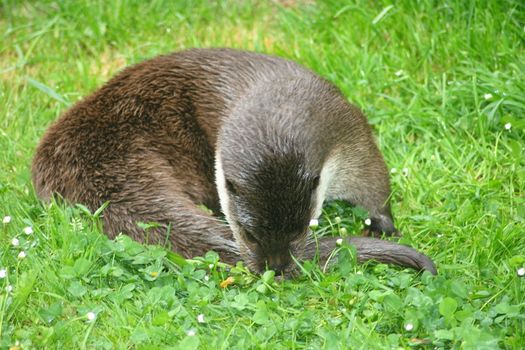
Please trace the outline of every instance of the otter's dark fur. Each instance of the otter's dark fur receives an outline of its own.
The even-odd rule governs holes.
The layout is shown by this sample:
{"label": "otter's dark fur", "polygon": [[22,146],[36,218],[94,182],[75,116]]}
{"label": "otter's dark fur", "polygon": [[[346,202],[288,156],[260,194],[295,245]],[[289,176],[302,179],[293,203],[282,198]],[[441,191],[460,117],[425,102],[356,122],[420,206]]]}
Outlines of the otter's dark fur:
{"label": "otter's dark fur", "polygon": [[[291,255],[301,259],[312,257],[317,246],[322,260],[326,259],[335,245],[335,238],[324,238],[317,244],[310,238],[308,226],[310,219],[318,217],[324,199],[342,199],[370,210],[372,232],[392,234],[395,230],[388,202],[390,188],[385,164],[375,144],[366,120],[357,108],[349,104],[336,87],[299,65],[276,57],[225,49],[195,49],[155,58],[127,68],[90,96],[75,105],[50,127],[39,144],[33,163],[33,182],[38,195],[46,201],[56,192],[69,201],[82,203],[94,210],[109,200],[103,216],[105,232],[112,237],[123,232],[140,241],[145,239],[144,231],[137,226],[137,222],[158,222],[161,226],[148,230],[149,243],[164,243],[169,230],[172,248],[186,257],[201,255],[210,249],[218,252],[223,260],[230,263],[242,259],[254,270],[261,271],[267,266],[285,273],[291,269]],[[436,272],[433,263],[426,257],[410,248],[378,239],[361,237],[349,239],[350,244],[355,244],[359,261],[371,259]],[[217,214],[223,211],[230,226],[199,208],[201,203]]]}

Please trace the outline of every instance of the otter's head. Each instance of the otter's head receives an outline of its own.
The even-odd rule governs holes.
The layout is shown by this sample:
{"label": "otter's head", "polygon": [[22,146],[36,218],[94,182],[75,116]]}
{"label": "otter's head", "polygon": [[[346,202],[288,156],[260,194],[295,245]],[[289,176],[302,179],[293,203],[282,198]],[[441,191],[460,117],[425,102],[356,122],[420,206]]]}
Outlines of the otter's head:
{"label": "otter's head", "polygon": [[277,79],[273,75],[269,78],[257,77],[260,81],[236,101],[230,115],[225,118],[218,135],[216,153],[216,181],[222,210],[232,230],[244,261],[250,269],[258,272],[268,268],[287,275],[295,269],[292,256],[301,260],[305,251],[311,219],[319,217],[330,176],[329,165],[330,146],[324,144],[325,139],[319,137],[319,120],[323,120],[327,109],[319,107],[318,99],[313,98],[318,92],[317,85],[307,78]]}
{"label": "otter's head", "polygon": [[217,151],[217,183],[222,209],[238,243],[243,259],[250,269],[259,272],[267,268],[274,270],[278,273],[287,273],[294,269],[292,256],[300,259],[309,233],[309,224],[311,219],[319,215],[322,199],[319,193],[321,170],[308,167],[304,156],[295,153],[261,152],[259,148],[254,154],[246,150],[228,148]]}

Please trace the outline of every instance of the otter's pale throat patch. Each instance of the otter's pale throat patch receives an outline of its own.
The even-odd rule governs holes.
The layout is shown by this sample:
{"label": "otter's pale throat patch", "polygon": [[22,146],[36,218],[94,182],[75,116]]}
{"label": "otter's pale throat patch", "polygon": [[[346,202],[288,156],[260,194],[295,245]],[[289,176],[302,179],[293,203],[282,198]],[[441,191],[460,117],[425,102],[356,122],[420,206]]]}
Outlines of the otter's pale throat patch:
{"label": "otter's pale throat patch", "polygon": [[316,193],[313,213],[312,220],[317,220],[321,214],[324,201],[325,201],[328,190],[332,183],[333,177],[337,170],[337,161],[335,157],[330,157],[325,162],[322,169],[320,176],[320,181]]}
{"label": "otter's pale throat patch", "polygon": [[[215,157],[215,166],[216,184],[220,202],[221,209],[231,227],[232,225],[232,219],[231,221],[232,216],[230,212],[229,199],[229,195],[226,186],[226,181],[223,169],[222,161],[219,149],[216,150]],[[236,232],[233,233],[236,234]]]}

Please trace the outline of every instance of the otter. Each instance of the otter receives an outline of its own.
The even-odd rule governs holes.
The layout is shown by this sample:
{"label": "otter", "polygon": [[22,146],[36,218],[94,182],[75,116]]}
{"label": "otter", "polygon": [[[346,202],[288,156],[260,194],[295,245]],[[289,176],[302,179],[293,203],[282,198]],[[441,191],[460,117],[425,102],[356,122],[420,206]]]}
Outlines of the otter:
{"label": "otter", "polygon": [[[358,108],[349,103],[337,87],[304,67],[289,60],[257,53],[218,48],[214,49],[192,49],[157,57],[126,68],[98,90],[69,109],[46,131],[37,148],[32,167],[32,179],[37,195],[47,201],[56,194],[70,203],[82,203],[93,211],[109,201],[103,213],[103,229],[112,238],[122,232],[141,242],[163,244],[168,242],[173,250],[188,258],[213,250],[228,264],[243,260],[250,269],[257,272],[269,268],[285,275],[291,275],[296,266],[292,259],[310,259],[317,254],[321,262],[326,261],[336,245],[337,237],[314,239],[309,228],[310,221],[320,216],[324,200],[343,200],[368,210],[371,220],[370,231],[376,235],[397,233],[389,205],[390,187],[387,169],[367,121]],[[372,237],[346,238],[348,244],[355,246],[358,261],[375,260],[437,273],[430,258],[409,247]],[[138,226],[138,221],[159,223],[146,233]],[[219,218],[222,212],[227,222]],[[211,213],[201,209],[203,204]]]}

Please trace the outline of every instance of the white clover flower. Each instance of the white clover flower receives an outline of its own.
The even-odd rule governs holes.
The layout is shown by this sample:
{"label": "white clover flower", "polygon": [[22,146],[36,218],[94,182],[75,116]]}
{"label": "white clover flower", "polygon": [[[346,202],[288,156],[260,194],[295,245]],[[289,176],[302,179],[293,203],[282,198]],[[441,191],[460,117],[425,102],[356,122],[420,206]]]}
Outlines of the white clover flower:
{"label": "white clover flower", "polygon": [[335,222],[336,224],[340,224],[342,220],[341,219],[338,215],[336,218],[335,216]]}
{"label": "white clover flower", "polygon": [[12,285],[7,285],[5,289],[7,293],[8,293],[12,292],[13,288]]}
{"label": "white clover flower", "polygon": [[318,219],[311,219],[309,223],[309,227],[313,229],[317,228],[319,226],[319,222]]}
{"label": "white clover flower", "polygon": [[95,320],[97,315],[95,314],[97,313],[92,312],[88,312],[86,315],[87,320],[90,321],[91,321]]}
{"label": "white clover flower", "polygon": [[517,275],[520,277],[521,277],[525,276],[525,269],[523,266],[521,269],[520,267],[517,271]]}
{"label": "white clover flower", "polygon": [[339,233],[344,236],[345,235],[347,234],[347,229],[344,227],[343,227],[339,229]]}
{"label": "white clover flower", "polygon": [[211,263],[208,265],[209,269],[213,269],[215,266],[215,265]]}
{"label": "white clover flower", "polygon": [[200,323],[205,323],[204,315],[203,314],[199,314],[197,317],[197,321]]}
{"label": "white clover flower", "polygon": [[27,226],[29,227],[25,227],[23,230],[23,232],[27,235],[29,235],[33,233],[33,230],[31,226]]}
{"label": "white clover flower", "polygon": [[20,251],[19,255],[18,253],[18,258],[21,259],[23,259],[27,256],[25,252],[24,251]]}
{"label": "white clover flower", "polygon": [[361,271],[357,271],[356,273],[357,275],[361,275],[364,273]]}
{"label": "white clover flower", "polygon": [[408,331],[414,330],[412,329],[414,328],[413,324],[409,323],[408,322],[405,326],[405,330]]}
{"label": "white clover flower", "polygon": [[391,174],[395,174],[397,171],[397,169],[396,168],[392,168],[390,171]]}
{"label": "white clover flower", "polygon": [[395,72],[395,74],[398,78],[399,77],[404,74],[404,71],[403,70],[399,70]]}
{"label": "white clover flower", "polygon": [[484,99],[487,100],[491,100],[493,97],[493,95],[489,93],[485,93],[487,94],[484,94]]}
{"label": "white clover flower", "polygon": [[209,281],[209,276],[207,275],[205,275],[204,278],[205,281]]}
{"label": "white clover flower", "polygon": [[403,174],[405,177],[408,176],[409,172],[409,169],[407,168],[403,168],[402,170]]}
{"label": "white clover flower", "polygon": [[0,272],[0,279],[2,279],[6,277],[7,277],[7,270],[5,269],[1,269]]}
{"label": "white clover flower", "polygon": [[11,244],[16,247],[17,245],[18,247],[20,243],[18,239],[16,237],[11,240]]}
{"label": "white clover flower", "polygon": [[506,130],[510,130],[512,128],[512,124],[509,122],[505,124],[504,127]]}
{"label": "white clover flower", "polygon": [[9,216],[4,216],[3,220],[2,221],[3,224],[7,224],[10,223],[12,218]]}
{"label": "white clover flower", "polygon": [[187,335],[190,336],[195,336],[196,334],[196,330],[192,328],[191,330],[190,328],[187,332]]}
{"label": "white clover flower", "polygon": [[370,226],[371,224],[371,220],[372,219],[368,218],[364,221],[364,223],[366,226]]}
{"label": "white clover flower", "polygon": [[342,246],[343,240],[344,239],[340,238],[336,240],[336,245],[338,246]]}

